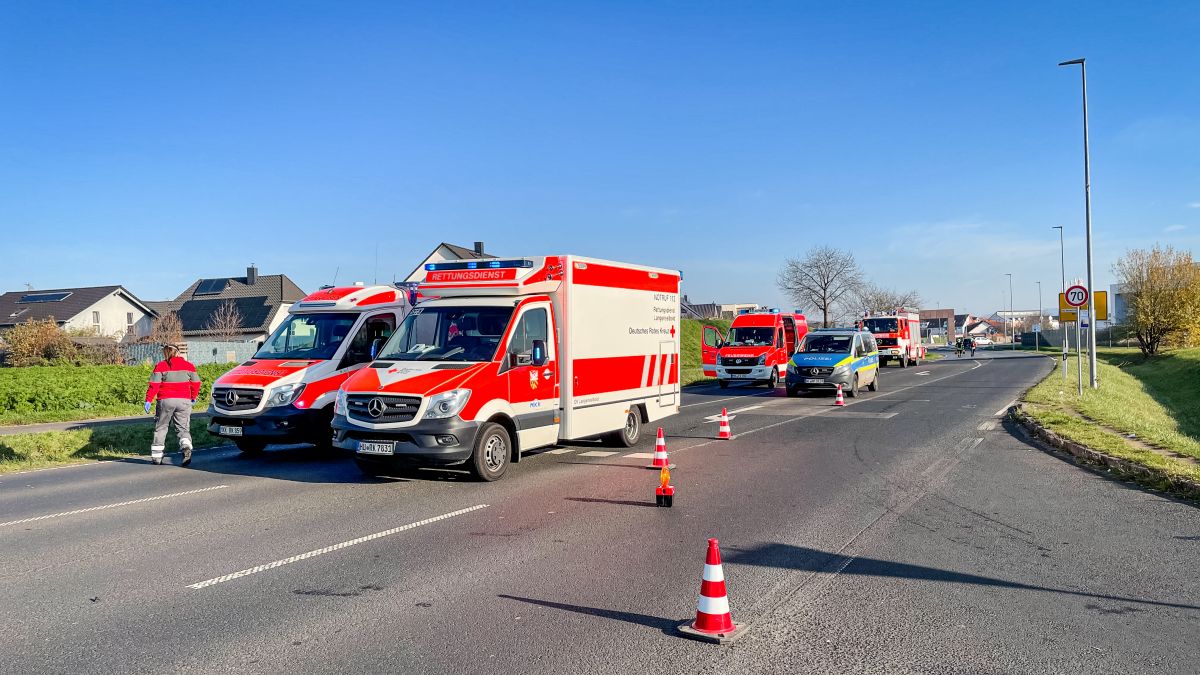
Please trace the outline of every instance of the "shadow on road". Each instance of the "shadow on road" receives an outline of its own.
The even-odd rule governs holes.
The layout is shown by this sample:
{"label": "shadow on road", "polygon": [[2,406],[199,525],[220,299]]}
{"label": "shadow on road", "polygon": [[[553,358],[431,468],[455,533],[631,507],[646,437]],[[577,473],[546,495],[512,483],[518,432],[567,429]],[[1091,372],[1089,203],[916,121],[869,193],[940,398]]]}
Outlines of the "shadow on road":
{"label": "shadow on road", "polygon": [[598,498],[572,497],[566,497],[565,500],[570,501],[586,503],[599,503],[657,508],[656,504],[645,501],[622,500]]}
{"label": "shadow on road", "polygon": [[675,634],[677,626],[685,620],[667,618],[643,614],[542,600],[502,594],[497,594],[499,598],[510,599],[529,604],[572,612],[586,615],[626,622],[657,629],[669,634]]}
{"label": "shadow on road", "polygon": [[964,584],[1054,593],[1123,602],[1196,610],[1200,606],[1183,603],[1174,603],[1034,585],[931,567],[863,557],[852,557],[810,548],[777,543],[768,543],[746,549],[728,548],[732,553],[724,559],[729,563],[751,565],[812,572],[838,572],[843,574]]}

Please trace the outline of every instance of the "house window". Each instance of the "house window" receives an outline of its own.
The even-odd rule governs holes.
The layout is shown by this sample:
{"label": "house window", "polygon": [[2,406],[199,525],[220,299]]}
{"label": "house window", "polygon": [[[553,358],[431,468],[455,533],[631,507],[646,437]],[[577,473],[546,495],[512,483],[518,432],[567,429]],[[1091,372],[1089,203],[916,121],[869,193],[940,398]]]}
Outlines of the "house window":
{"label": "house window", "polygon": [[92,311],[92,323],[97,335],[101,334],[100,333],[101,327],[101,315],[99,311]]}

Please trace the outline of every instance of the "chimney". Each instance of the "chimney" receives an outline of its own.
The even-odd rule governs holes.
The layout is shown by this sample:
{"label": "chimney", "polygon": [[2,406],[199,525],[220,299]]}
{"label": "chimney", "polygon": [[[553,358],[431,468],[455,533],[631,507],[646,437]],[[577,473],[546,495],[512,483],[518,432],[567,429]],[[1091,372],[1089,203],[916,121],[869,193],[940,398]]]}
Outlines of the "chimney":
{"label": "chimney", "polygon": [[251,265],[247,268],[246,273],[246,281],[247,285],[255,285],[257,281],[258,277],[258,269],[252,262]]}
{"label": "chimney", "polygon": [[484,242],[480,241],[474,241],[474,251],[477,255],[481,256],[485,255],[484,250]]}

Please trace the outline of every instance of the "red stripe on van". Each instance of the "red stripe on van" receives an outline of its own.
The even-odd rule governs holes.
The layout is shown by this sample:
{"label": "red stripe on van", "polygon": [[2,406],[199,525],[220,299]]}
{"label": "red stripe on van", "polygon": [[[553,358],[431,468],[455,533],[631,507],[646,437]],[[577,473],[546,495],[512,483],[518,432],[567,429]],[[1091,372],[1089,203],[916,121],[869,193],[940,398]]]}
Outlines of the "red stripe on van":
{"label": "red stripe on van", "polygon": [[[573,280],[576,284],[630,289],[637,290],[679,293],[679,275],[612,266],[589,262],[574,262]],[[656,278],[652,277],[656,273]]]}

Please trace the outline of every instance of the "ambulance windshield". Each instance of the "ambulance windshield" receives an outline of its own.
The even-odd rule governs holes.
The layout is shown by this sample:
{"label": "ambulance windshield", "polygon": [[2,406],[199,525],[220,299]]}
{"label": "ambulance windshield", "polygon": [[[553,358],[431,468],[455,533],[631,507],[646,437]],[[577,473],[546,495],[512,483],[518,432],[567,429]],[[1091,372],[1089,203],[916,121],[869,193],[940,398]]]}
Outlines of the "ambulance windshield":
{"label": "ambulance windshield", "polygon": [[348,336],[359,315],[355,313],[314,313],[292,315],[276,329],[255,355],[255,359],[284,359],[325,360],[332,359],[342,343]]}
{"label": "ambulance windshield", "polygon": [[869,318],[864,321],[866,329],[873,333],[892,333],[898,331],[898,321],[894,318]]}
{"label": "ambulance windshield", "polygon": [[376,358],[380,360],[424,361],[464,361],[473,362],[492,361],[513,314],[513,307],[484,306],[480,307],[446,306],[414,307]]}
{"label": "ambulance windshield", "polygon": [[730,335],[729,346],[769,346],[773,344],[775,336],[775,329],[772,327],[743,327],[732,329]]}

